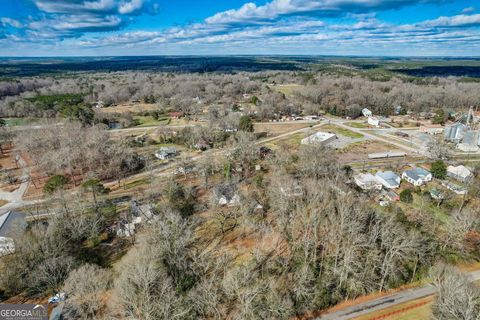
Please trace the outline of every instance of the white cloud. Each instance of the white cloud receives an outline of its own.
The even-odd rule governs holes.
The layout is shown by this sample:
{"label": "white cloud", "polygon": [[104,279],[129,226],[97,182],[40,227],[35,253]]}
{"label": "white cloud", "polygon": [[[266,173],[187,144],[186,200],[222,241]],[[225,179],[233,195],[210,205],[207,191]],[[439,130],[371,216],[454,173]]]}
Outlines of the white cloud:
{"label": "white cloud", "polygon": [[206,20],[207,23],[220,23],[224,24],[241,23],[254,23],[258,21],[270,20],[278,18],[282,16],[296,14],[315,14],[319,16],[325,16],[340,15],[348,13],[367,13],[375,10],[379,11],[389,9],[398,8],[420,2],[439,2],[442,0],[359,0],[274,0],[262,6],[258,6],[254,3],[247,3],[240,8],[235,10],[229,10],[218,13]]}
{"label": "white cloud", "polygon": [[10,18],[6,17],[2,17],[0,20],[1,24],[5,26],[10,26],[16,28],[21,28],[23,27],[22,23],[21,23],[17,20]]}
{"label": "white cloud", "polygon": [[480,14],[469,15],[465,15],[461,14],[463,15],[458,15],[449,17],[443,16],[433,20],[429,20],[419,24],[420,26],[433,27],[463,27],[480,25]]}
{"label": "white cloud", "polygon": [[461,13],[465,14],[474,12],[477,9],[474,7],[466,7],[468,8],[464,8]]}

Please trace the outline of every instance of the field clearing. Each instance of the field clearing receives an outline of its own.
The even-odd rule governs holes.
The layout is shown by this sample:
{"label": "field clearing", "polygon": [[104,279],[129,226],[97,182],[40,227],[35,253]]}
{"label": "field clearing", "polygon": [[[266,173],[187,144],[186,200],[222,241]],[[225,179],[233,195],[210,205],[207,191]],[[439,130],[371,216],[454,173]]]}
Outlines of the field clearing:
{"label": "field clearing", "polygon": [[354,318],[354,320],[427,320],[431,318],[431,308],[433,301],[433,297],[429,296],[421,299],[397,305],[396,306],[368,314],[360,317]]}
{"label": "field clearing", "polygon": [[127,104],[122,104],[114,106],[98,109],[100,111],[106,113],[120,113],[118,114],[127,113],[138,113],[145,112],[154,111],[158,109],[158,107],[156,104],[136,103],[131,103]]}
{"label": "field clearing", "polygon": [[37,118],[4,118],[3,120],[5,121],[6,125],[10,127],[19,126],[23,126],[30,125],[38,123],[41,119]]}
{"label": "field clearing", "polygon": [[255,132],[268,132],[268,136],[275,136],[293,131],[309,127],[317,123],[312,121],[311,123],[305,122],[293,122],[289,123],[273,122],[268,122],[266,123],[254,123]]}
{"label": "field clearing", "polygon": [[[368,160],[368,154],[373,153],[385,152],[389,151],[394,152],[399,151],[397,147],[391,145],[383,142],[371,140],[366,140],[362,141],[356,142],[342,149],[339,157],[340,162],[347,163],[345,162],[363,161]],[[403,158],[398,159],[403,161]]]}
{"label": "field clearing", "polygon": [[328,124],[321,127],[321,131],[326,130],[330,132],[336,133],[350,138],[359,139],[364,137],[364,135],[335,125],[329,124]]}
{"label": "field clearing", "polygon": [[170,121],[170,118],[165,118],[161,120],[156,119],[152,116],[135,116],[133,117],[137,124],[136,127],[145,127],[161,125],[168,125]]}
{"label": "field clearing", "polygon": [[288,84],[284,85],[278,85],[273,88],[282,93],[286,95],[287,96],[292,96],[296,89],[297,90],[303,87],[302,85],[296,84]]}
{"label": "field clearing", "polygon": [[344,124],[353,128],[360,128],[358,129],[368,128],[368,125],[366,123],[358,122],[345,122]]}

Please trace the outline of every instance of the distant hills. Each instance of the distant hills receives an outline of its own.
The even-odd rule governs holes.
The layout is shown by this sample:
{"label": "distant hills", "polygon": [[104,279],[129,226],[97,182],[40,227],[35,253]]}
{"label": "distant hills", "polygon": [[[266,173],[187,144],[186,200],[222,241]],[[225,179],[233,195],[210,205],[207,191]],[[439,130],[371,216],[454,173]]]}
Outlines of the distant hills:
{"label": "distant hills", "polygon": [[325,70],[326,72],[344,74],[346,69],[355,71],[346,74],[351,75],[366,73],[402,74],[413,77],[429,77],[434,76],[443,77],[452,76],[472,78],[480,78],[480,58],[409,58],[387,57],[346,57],[324,56],[129,56],[127,57],[62,57],[40,58],[0,58],[0,77],[24,77],[42,75],[51,75],[75,72],[104,72],[127,71],[188,72],[233,72],[246,71],[253,72],[274,70],[283,71],[294,71]]}

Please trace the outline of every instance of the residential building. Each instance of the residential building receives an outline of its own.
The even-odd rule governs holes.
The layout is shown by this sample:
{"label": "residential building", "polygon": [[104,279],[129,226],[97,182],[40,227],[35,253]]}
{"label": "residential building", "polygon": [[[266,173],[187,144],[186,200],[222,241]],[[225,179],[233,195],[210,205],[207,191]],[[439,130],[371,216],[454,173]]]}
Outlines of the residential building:
{"label": "residential building", "polygon": [[369,173],[365,173],[367,174],[359,174],[354,177],[354,180],[357,186],[364,190],[380,190],[382,189],[382,185],[376,178],[376,177]]}
{"label": "residential building", "polygon": [[415,186],[420,186],[432,180],[432,174],[428,171],[422,168],[417,167],[411,170],[407,170],[402,173],[402,178]]}
{"label": "residential building", "polygon": [[447,176],[451,177],[457,180],[462,182],[466,182],[470,180],[473,176],[472,172],[466,167],[462,165],[458,165],[460,166],[448,166],[447,169]]}
{"label": "residential building", "polygon": [[27,225],[25,218],[25,214],[20,212],[10,211],[0,216],[0,256],[6,255],[14,252],[15,250],[14,240],[21,236],[25,230]]}
{"label": "residential building", "polygon": [[463,195],[467,193],[467,189],[461,186],[455,184],[448,181],[444,181],[443,183],[442,181],[442,185],[448,189],[459,195]]}
{"label": "residential building", "polygon": [[385,193],[385,196],[391,201],[399,201],[400,199],[399,195],[395,192],[393,191],[389,191]]}
{"label": "residential building", "polygon": [[172,147],[161,147],[155,154],[155,155],[158,159],[163,160],[169,159],[174,157],[177,155],[177,151],[176,148]]}
{"label": "residential building", "polygon": [[442,192],[435,188],[434,188],[430,190],[430,195],[433,199],[437,200],[441,200],[444,199],[444,196]]}
{"label": "residential building", "polygon": [[382,172],[384,171],[378,171],[375,176],[378,182],[380,182],[385,188],[390,189],[395,189],[399,187],[400,186],[401,178],[393,172],[392,171],[388,171]]}
{"label": "residential building", "polygon": [[432,135],[441,134],[444,132],[444,127],[440,125],[436,125],[432,124],[433,125],[424,125],[419,128],[420,132],[425,133]]}
{"label": "residential building", "polygon": [[380,120],[378,118],[371,116],[369,116],[367,122],[372,126],[379,127],[380,125]]}
{"label": "residential building", "polygon": [[403,106],[398,105],[394,107],[394,113],[395,115],[399,115],[403,113],[403,114],[406,113],[405,110],[405,108],[401,107]]}
{"label": "residential building", "polygon": [[367,108],[363,108],[365,109],[362,109],[362,113],[364,117],[371,117],[373,115],[372,111]]}
{"label": "residential building", "polygon": [[316,132],[316,133],[305,138],[301,140],[301,144],[303,145],[316,144],[320,144],[325,145],[334,140],[338,138],[335,134],[327,132]]}
{"label": "residential building", "polygon": [[458,142],[459,141],[463,138],[467,128],[464,124],[460,123],[456,123],[446,127],[444,131],[444,136],[445,140],[450,141],[454,141]]}

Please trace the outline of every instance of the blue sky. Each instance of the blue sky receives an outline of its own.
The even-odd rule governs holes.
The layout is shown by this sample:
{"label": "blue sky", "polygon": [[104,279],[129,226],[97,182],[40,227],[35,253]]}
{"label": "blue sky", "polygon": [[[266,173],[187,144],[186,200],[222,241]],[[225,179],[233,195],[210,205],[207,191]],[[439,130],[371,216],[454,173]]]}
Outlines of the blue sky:
{"label": "blue sky", "polygon": [[291,54],[324,55],[408,56],[480,56],[480,2],[476,0],[272,0],[251,1],[229,0],[0,0],[0,56],[166,55]]}

